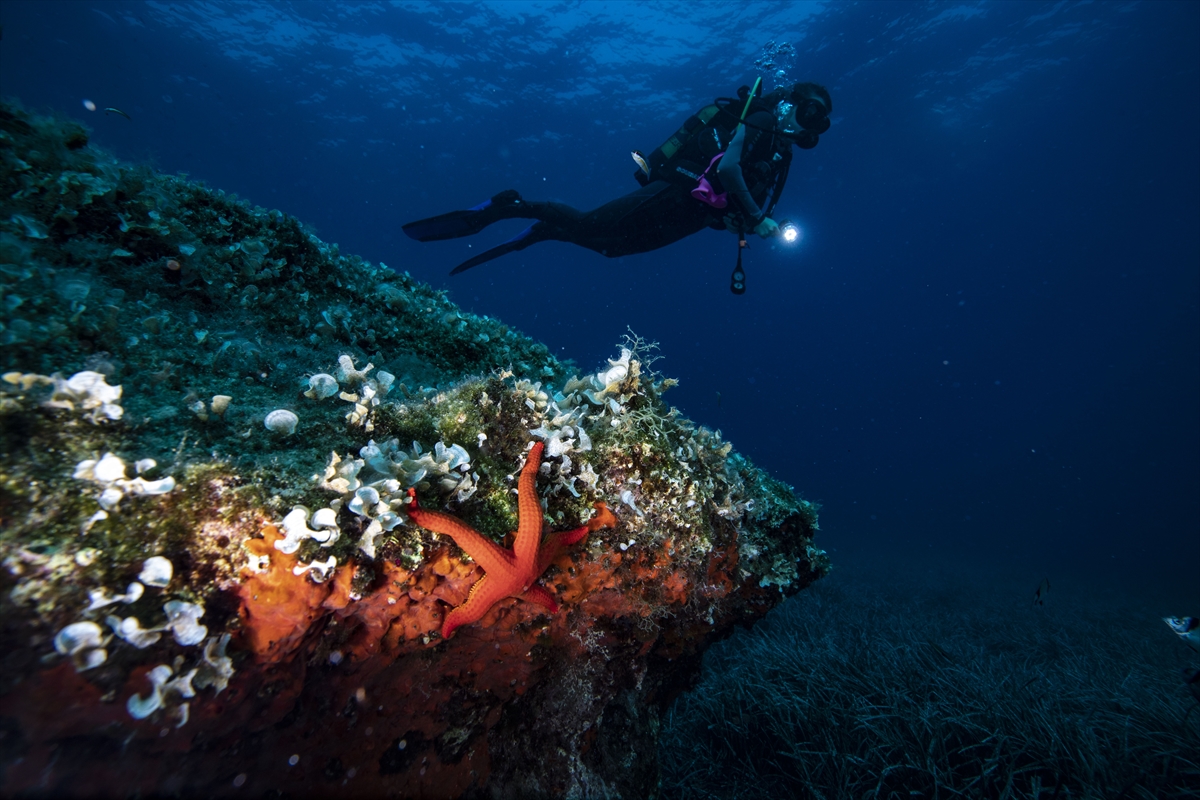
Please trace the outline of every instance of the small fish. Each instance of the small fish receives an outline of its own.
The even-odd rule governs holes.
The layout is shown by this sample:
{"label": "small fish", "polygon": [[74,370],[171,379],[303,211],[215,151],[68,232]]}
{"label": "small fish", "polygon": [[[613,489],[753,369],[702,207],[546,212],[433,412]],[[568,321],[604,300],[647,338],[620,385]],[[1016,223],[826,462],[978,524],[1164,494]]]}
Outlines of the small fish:
{"label": "small fish", "polygon": [[1035,592],[1033,602],[1033,606],[1044,606],[1046,597],[1050,589],[1050,583],[1048,578],[1044,578],[1039,584]]}
{"label": "small fish", "polygon": [[132,121],[130,116],[126,113],[121,110],[114,107],[109,107],[105,108],[106,115],[109,113],[115,113],[120,115],[124,117],[128,120]]}
{"label": "small fish", "polygon": [[648,163],[642,153],[638,150],[634,150],[630,153],[633,159],[639,168],[643,171],[645,175],[649,176],[651,171]]}
{"label": "small fish", "polygon": [[1200,652],[1200,618],[1192,617],[1170,617],[1162,619],[1183,641],[1195,650]]}

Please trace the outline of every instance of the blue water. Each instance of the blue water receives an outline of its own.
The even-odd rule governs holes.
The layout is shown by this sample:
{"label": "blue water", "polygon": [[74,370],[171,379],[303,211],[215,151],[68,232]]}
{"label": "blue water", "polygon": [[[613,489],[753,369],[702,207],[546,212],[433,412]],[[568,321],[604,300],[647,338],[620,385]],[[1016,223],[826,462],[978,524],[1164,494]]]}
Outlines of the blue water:
{"label": "blue water", "polygon": [[[682,382],[667,398],[821,506],[822,544],[838,562],[909,557],[1028,576],[1030,592],[1044,575],[1164,594],[1178,614],[1200,611],[1200,5],[1193,3],[622,3],[277,3],[5,2],[0,7],[0,92],[35,108],[65,112],[94,128],[93,143],[295,215],[342,248],[429,281],[470,311],[502,318],[589,369],[611,355],[627,327],[662,344],[661,370]],[[571,245],[547,242],[450,279],[452,266],[518,232],[525,222],[504,222],[473,238],[423,245],[403,237],[402,222],[476,204],[504,188],[589,209],[636,188],[629,150],[651,151],[695,109],[754,80],[756,60],[771,41],[793,43],[797,56],[786,77],[828,85],[835,105],[832,127],[813,151],[798,151],[777,217],[797,221],[804,237],[790,248],[752,240],[745,296],[729,294],[735,237],[710,230],[657,252],[611,260]]]}

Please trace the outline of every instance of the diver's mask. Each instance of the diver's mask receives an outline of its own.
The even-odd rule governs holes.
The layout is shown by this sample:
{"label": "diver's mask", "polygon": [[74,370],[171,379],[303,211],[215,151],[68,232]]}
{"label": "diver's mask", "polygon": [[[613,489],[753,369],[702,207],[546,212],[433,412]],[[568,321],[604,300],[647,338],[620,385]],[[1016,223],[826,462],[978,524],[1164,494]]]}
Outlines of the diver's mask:
{"label": "diver's mask", "polygon": [[829,110],[821,99],[815,96],[804,96],[796,97],[791,98],[796,101],[795,114],[798,124],[806,130],[818,134],[826,133],[830,126],[830,122],[828,118]]}
{"label": "diver's mask", "polygon": [[818,143],[820,134],[828,130],[830,124],[824,104],[817,98],[799,98],[799,104],[794,104],[787,99],[778,103],[775,110],[775,116],[781,131],[788,136],[802,149],[811,149]]}

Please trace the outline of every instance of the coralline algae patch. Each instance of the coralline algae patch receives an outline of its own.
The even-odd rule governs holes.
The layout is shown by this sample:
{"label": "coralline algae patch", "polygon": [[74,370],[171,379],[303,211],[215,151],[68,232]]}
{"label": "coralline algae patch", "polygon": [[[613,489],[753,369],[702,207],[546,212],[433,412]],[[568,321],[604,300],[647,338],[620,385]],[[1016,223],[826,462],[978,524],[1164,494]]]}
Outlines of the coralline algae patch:
{"label": "coralline algae patch", "polygon": [[[500,323],[463,314],[427,286],[337,252],[283,214],[256,209],[188,182],[121,165],[89,150],[83,130],[5,107],[0,113],[0,333],[4,340],[0,386],[0,707],[5,790],[77,794],[114,786],[123,794],[262,792],[456,797],[503,785],[528,796],[589,793],[641,798],[656,785],[656,717],[696,668],[703,648],[736,624],[751,621],[828,570],[824,554],[813,546],[815,509],[741,458],[717,433],[693,425],[661,401],[673,382],[647,369],[653,348],[632,336],[604,368],[583,376]],[[444,641],[439,632],[447,611],[463,604],[485,571],[453,543],[408,519],[409,491],[505,548],[517,526],[517,477],[534,440],[544,443],[535,481],[547,531],[588,525],[588,536],[562,550],[538,581],[559,603],[558,613],[509,597]]]}

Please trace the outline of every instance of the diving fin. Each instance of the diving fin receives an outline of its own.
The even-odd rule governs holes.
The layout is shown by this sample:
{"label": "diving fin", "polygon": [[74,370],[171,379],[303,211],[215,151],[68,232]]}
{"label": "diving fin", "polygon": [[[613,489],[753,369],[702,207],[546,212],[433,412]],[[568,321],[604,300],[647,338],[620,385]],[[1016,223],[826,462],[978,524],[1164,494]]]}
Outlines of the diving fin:
{"label": "diving fin", "polygon": [[544,239],[534,231],[541,222],[531,225],[511,239],[484,252],[479,254],[455,267],[450,274],[455,275],[511,252],[519,251]]}
{"label": "diving fin", "polygon": [[514,190],[505,190],[481,204],[466,210],[455,211],[402,225],[402,231],[411,238],[422,242],[439,241],[473,235],[496,221],[519,216],[523,203],[518,192]]}

